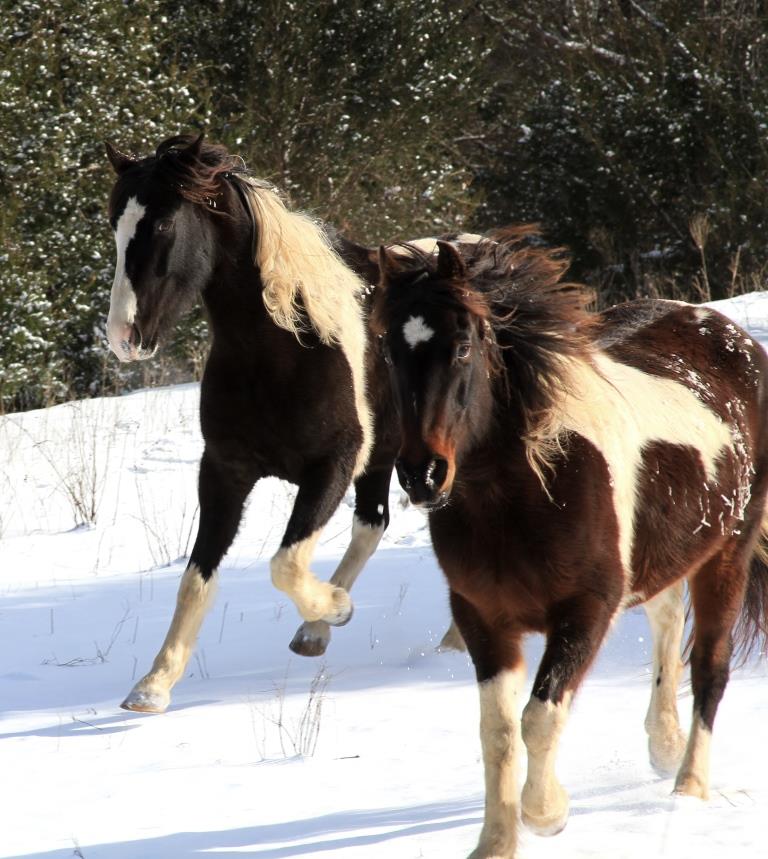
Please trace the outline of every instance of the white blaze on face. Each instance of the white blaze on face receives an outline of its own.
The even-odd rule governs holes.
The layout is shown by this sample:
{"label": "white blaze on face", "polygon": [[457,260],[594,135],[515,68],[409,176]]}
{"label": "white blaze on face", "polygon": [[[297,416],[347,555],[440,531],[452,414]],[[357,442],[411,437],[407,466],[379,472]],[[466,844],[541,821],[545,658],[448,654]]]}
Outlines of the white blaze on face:
{"label": "white blaze on face", "polygon": [[427,342],[434,336],[434,332],[425,322],[423,316],[411,316],[403,327],[403,336],[407,344],[413,349],[420,343]]}
{"label": "white blaze on face", "polygon": [[136,197],[131,197],[118,221],[115,233],[117,252],[117,259],[115,275],[111,292],[110,306],[107,323],[107,334],[110,347],[121,361],[128,361],[137,357],[137,347],[130,344],[130,336],[137,309],[136,295],[125,268],[127,248],[136,231],[138,224],[146,212],[146,207],[138,203]]}

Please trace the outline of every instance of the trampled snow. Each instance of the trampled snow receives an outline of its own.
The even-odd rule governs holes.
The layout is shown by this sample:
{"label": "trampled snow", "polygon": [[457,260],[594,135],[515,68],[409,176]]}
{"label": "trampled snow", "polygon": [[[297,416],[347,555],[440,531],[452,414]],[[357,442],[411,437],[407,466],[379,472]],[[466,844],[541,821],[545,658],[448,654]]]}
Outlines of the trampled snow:
{"label": "trampled snow", "polygon": [[[326,657],[309,660],[294,655],[286,648],[300,621],[292,604],[269,584],[268,560],[278,544],[295,490],[273,479],[256,486],[236,542],[222,564],[219,594],[168,713],[156,716],[127,713],[117,706],[136,680],[147,671],[167,629],[181,572],[195,533],[197,461],[202,447],[197,421],[198,387],[190,385],[72,404],[0,419],[0,762],[0,857],[163,859],[222,856],[402,859],[464,857],[474,848],[482,819],[483,785],[475,679],[467,655],[434,651],[449,622],[446,588],[430,548],[425,517],[405,504],[396,482],[391,485],[391,527],[354,589],[355,614],[349,625],[335,631]],[[644,613],[636,608],[619,620],[578,696],[562,742],[557,770],[571,797],[571,818],[562,834],[546,840],[525,832],[519,854],[526,859],[765,856],[768,785],[768,674],[765,661],[734,671],[714,728],[710,801],[674,798],[671,779],[657,777],[648,763],[643,721],[650,694],[650,639]],[[314,570],[328,578],[348,541],[352,510],[351,492],[324,532]],[[760,334],[768,334],[768,299],[752,296],[717,307]],[[680,690],[680,713],[687,727],[692,702],[686,682]],[[532,636],[527,649],[530,673],[534,673],[542,641]]]}

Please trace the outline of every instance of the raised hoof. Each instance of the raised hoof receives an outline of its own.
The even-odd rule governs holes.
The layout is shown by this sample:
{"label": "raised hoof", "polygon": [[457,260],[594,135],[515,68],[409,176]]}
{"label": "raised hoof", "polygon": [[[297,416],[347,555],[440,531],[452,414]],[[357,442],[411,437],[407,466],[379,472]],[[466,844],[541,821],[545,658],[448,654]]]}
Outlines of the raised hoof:
{"label": "raised hoof", "polygon": [[166,711],[170,703],[170,695],[163,693],[145,691],[134,688],[124,701],[120,705],[123,709],[134,712],[153,713],[158,714]]}
{"label": "raised hoof", "polygon": [[529,830],[542,837],[551,837],[556,835],[563,831],[568,821],[568,808],[565,812],[557,815],[532,817],[523,810],[521,814],[522,821]]}
{"label": "raised hoof", "polygon": [[[330,638],[330,632],[327,624],[320,622],[302,624],[297,631],[289,645],[290,650],[296,654],[308,657],[315,657],[323,655],[326,651]],[[325,630],[316,628],[320,626]]]}

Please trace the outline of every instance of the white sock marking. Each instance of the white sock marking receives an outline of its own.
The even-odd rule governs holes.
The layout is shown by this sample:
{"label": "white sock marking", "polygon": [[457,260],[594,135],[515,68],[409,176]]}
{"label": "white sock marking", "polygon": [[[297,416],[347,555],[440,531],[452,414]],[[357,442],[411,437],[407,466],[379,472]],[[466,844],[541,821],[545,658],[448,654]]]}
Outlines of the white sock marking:
{"label": "white sock marking", "polygon": [[479,684],[480,706],[480,730],[484,764],[486,795],[485,800],[485,816],[477,853],[483,856],[497,855],[502,856],[513,855],[517,838],[517,823],[519,799],[518,772],[520,740],[519,696],[524,680],[524,667],[517,670],[503,670],[492,679]]}

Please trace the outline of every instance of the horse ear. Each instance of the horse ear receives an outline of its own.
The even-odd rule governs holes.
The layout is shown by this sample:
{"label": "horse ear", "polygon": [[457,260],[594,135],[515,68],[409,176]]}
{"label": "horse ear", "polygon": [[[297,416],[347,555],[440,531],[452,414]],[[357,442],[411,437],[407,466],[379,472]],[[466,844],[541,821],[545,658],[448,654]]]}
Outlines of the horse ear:
{"label": "horse ear", "polygon": [[325,230],[335,250],[346,264],[356,273],[372,285],[377,284],[379,277],[378,249],[358,244],[347,238],[333,229],[329,225],[325,225]]}
{"label": "horse ear", "polygon": [[394,255],[390,253],[385,245],[379,245],[378,261],[380,276],[380,283],[384,285],[388,284],[396,275],[400,273],[400,269],[396,262]]}
{"label": "horse ear", "polygon": [[467,269],[463,260],[454,246],[448,242],[437,240],[437,246],[438,254],[436,270],[436,275],[441,279],[449,280],[460,278],[465,278],[467,274]]}
{"label": "horse ear", "polygon": [[120,175],[136,162],[136,159],[121,152],[114,146],[109,141],[105,141],[105,147],[108,158],[116,174]]}
{"label": "horse ear", "polygon": [[204,138],[205,132],[201,132],[197,138],[193,141],[185,151],[185,155],[188,155],[197,160],[199,160],[200,155]]}

